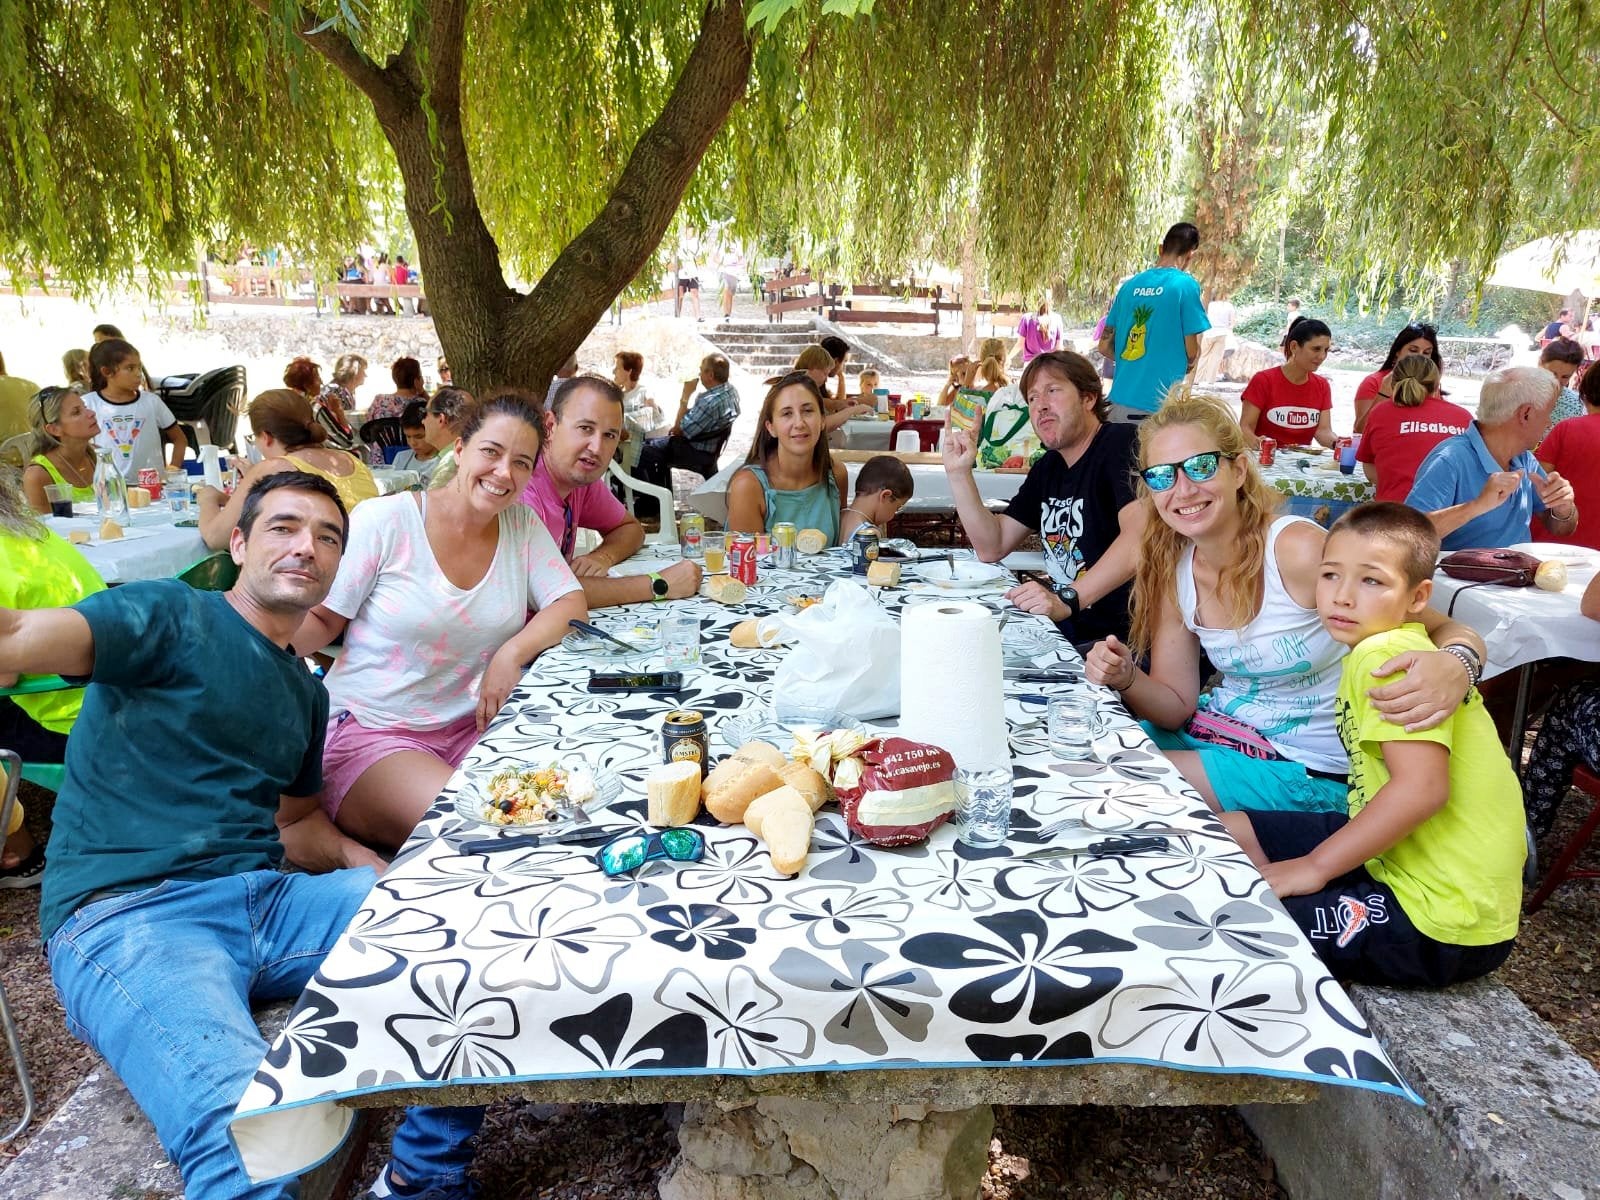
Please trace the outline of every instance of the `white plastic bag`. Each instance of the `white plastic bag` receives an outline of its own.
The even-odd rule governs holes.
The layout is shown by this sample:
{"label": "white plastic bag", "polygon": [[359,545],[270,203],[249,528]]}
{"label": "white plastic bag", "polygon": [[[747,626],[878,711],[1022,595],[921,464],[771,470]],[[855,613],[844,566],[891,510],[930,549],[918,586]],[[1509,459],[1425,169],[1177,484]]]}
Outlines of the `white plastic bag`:
{"label": "white plastic bag", "polygon": [[900,631],[896,622],[877,602],[865,586],[845,579],[830,583],[820,602],[795,614],[781,613],[761,619],[761,626],[777,625],[792,648],[774,674],[772,695],[786,704],[835,709],[864,720],[896,715],[900,706]]}

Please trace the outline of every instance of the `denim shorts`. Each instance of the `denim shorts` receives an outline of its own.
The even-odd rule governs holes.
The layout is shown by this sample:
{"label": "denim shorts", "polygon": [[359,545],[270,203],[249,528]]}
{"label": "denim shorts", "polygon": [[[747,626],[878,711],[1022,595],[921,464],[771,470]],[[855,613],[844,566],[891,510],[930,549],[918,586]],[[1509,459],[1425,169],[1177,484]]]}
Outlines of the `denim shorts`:
{"label": "denim shorts", "polygon": [[1148,722],[1140,722],[1159,749],[1196,752],[1223,811],[1246,809],[1262,811],[1323,812],[1348,815],[1348,782],[1313,774],[1300,763],[1285,759],[1261,759],[1190,736],[1184,732],[1161,729]]}

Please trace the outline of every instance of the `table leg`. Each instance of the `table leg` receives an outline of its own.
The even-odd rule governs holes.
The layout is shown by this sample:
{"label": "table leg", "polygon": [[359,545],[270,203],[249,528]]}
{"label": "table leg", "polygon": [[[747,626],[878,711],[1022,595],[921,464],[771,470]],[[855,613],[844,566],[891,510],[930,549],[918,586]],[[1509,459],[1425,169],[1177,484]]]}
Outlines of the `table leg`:
{"label": "table leg", "polygon": [[730,1109],[703,1103],[687,1103],[679,1130],[680,1155],[659,1184],[660,1200],[974,1200],[980,1193],[994,1121],[990,1106],[945,1110],[926,1105],[838,1104],[784,1097],[767,1097]]}
{"label": "table leg", "polygon": [[1520,772],[1522,746],[1525,738],[1535,663],[1526,663],[1520,669],[1509,738],[1506,749],[1513,764]]}

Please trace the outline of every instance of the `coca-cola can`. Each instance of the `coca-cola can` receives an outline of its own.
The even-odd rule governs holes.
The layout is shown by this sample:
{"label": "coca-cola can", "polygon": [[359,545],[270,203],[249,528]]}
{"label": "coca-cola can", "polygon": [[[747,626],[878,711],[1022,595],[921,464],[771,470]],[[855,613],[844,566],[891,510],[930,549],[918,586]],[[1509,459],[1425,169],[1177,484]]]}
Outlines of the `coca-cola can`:
{"label": "coca-cola can", "polygon": [[728,549],[728,559],[729,573],[733,578],[747,585],[754,585],[757,578],[757,559],[755,538],[747,534],[737,534],[732,537]]}
{"label": "coca-cola can", "polygon": [[1278,442],[1274,439],[1269,437],[1261,437],[1259,441],[1259,461],[1261,466],[1266,467],[1273,465]]}
{"label": "coca-cola can", "polygon": [[160,499],[162,491],[162,477],[160,472],[153,468],[141,468],[138,473],[138,485],[148,491],[152,500]]}

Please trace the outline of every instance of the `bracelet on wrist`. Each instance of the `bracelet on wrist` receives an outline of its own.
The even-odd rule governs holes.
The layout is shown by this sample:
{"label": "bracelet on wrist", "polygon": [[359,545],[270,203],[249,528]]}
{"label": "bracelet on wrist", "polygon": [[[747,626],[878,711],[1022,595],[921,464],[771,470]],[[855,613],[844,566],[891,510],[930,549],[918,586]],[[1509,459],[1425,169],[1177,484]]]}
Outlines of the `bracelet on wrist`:
{"label": "bracelet on wrist", "polygon": [[1461,662],[1467,672],[1469,689],[1477,686],[1482,674],[1482,664],[1472,647],[1458,644],[1453,644],[1441,648],[1442,652],[1449,654]]}

